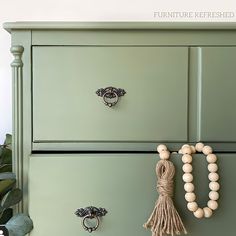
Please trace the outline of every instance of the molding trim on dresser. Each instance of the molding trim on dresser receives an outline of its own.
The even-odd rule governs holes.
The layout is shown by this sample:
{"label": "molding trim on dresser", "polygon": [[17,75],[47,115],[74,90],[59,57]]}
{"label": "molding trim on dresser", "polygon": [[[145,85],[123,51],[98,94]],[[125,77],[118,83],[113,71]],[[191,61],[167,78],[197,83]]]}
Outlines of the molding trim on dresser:
{"label": "molding trim on dresser", "polygon": [[13,129],[12,133],[13,141],[13,161],[14,163],[13,168],[16,173],[17,177],[17,182],[18,186],[22,189],[23,193],[23,199],[17,207],[15,212],[21,212],[28,213],[28,172],[29,156],[32,151],[32,147],[31,142],[32,138],[31,111],[31,42],[32,44],[31,35],[31,30],[11,30],[11,52],[13,56],[13,60],[11,64],[12,69],[13,107]]}
{"label": "molding trim on dresser", "polygon": [[[13,159],[13,169],[16,175],[18,182],[17,180],[17,185],[21,190],[23,187],[23,146],[23,106],[22,95],[23,72],[22,70],[23,66],[22,55],[24,51],[24,47],[19,45],[16,45],[11,47],[11,53],[13,54],[14,58],[13,62],[11,64],[12,69],[13,89],[13,118],[14,116],[13,123]],[[22,204],[18,204],[18,211],[20,211],[22,207]]]}
{"label": "molding trim on dresser", "polygon": [[18,30],[22,29],[43,30],[45,29],[50,30],[60,30],[67,29],[65,30],[94,29],[128,29],[132,30],[141,29],[148,30],[152,29],[173,30],[183,29],[184,30],[234,30],[236,27],[236,23],[232,22],[219,22],[221,23],[215,22],[179,22],[57,22],[53,21],[47,22],[31,22],[24,21],[20,22],[7,22],[3,24],[4,28],[10,33],[13,29],[18,29]]}

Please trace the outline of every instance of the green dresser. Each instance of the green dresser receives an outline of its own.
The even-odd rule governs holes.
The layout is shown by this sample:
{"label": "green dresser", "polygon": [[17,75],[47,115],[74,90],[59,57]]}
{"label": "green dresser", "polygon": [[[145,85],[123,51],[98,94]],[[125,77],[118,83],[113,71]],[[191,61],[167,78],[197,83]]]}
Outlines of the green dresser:
{"label": "green dresser", "polygon": [[[14,115],[13,148],[15,164],[14,168],[24,193],[24,202],[17,207],[19,211],[28,212],[34,223],[34,229],[29,235],[34,236],[85,236],[89,234],[81,225],[81,219],[74,214],[78,208],[92,206],[105,208],[108,212],[101,220],[98,229],[92,234],[104,236],[147,236],[152,234],[142,226],[149,216],[157,199],[155,165],[158,160],[156,146],[161,143],[166,143],[171,151],[177,151],[185,143],[194,143],[201,141],[212,146],[219,157],[221,184],[219,208],[211,219],[198,220],[187,210],[184,195],[181,156],[177,154],[172,154],[171,159],[176,164],[175,204],[182,217],[190,236],[221,236],[227,231],[229,235],[234,235],[236,185],[232,183],[236,176],[234,168],[236,164],[236,66],[236,24],[230,23],[141,23],[115,22],[111,23],[53,22],[18,22],[4,24],[4,28],[12,34],[12,46],[11,51],[14,57],[12,64],[13,78],[13,111]],[[199,205],[204,206],[208,199],[208,185],[206,160],[198,153],[194,159],[194,182]]]}

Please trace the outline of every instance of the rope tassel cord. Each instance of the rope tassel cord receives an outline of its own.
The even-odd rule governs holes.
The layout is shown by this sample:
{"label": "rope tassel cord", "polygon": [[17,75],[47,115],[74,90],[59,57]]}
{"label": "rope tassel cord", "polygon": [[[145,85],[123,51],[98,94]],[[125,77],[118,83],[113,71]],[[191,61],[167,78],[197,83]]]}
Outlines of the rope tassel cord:
{"label": "rope tassel cord", "polygon": [[175,207],[172,199],[173,195],[173,178],[175,174],[175,168],[172,162],[165,160],[160,160],[156,166],[156,172],[158,179],[157,186],[157,190],[159,193],[159,197],[157,201],[154,209],[149,219],[144,225],[145,228],[150,228],[152,232],[152,236],[160,236],[168,234],[174,235],[176,234],[187,233],[182,221]]}

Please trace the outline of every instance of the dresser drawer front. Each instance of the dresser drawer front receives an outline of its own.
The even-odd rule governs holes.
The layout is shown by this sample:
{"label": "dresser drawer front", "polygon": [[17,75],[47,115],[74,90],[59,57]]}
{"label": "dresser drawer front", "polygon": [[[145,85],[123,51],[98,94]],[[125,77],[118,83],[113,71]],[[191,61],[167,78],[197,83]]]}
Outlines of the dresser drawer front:
{"label": "dresser drawer front", "polygon": [[[33,141],[38,142],[64,142],[76,141],[80,142],[105,141],[131,141],[146,142],[163,140],[174,141],[187,141],[187,112],[188,62],[188,48],[180,47],[110,46],[34,46],[32,51],[33,59]],[[103,103],[102,98],[97,96],[95,92],[100,88],[104,88],[110,86],[124,89],[127,93],[122,96],[114,107],[110,108]]]}
{"label": "dresser drawer front", "polygon": [[[59,154],[42,154],[30,156],[29,177],[29,213],[34,222],[34,229],[30,235],[35,236],[55,235],[60,236],[68,235],[73,236],[85,236],[89,233],[84,231],[81,225],[81,219],[77,217],[74,213],[77,208],[90,206],[90,205],[107,208],[108,214],[102,218],[99,228],[94,234],[104,236],[118,236],[122,235],[127,236],[131,235],[142,236],[147,236],[151,234],[150,230],[145,230],[142,226],[149,216],[157,199],[155,166],[158,159],[157,154]],[[231,181],[236,178],[235,171],[236,159],[234,154],[218,154],[218,160],[221,188],[220,193],[219,208],[210,219],[197,220],[192,213],[187,210],[184,195],[182,176],[182,165],[181,156],[175,154],[171,158],[176,167],[175,184],[175,193],[174,202],[185,224],[190,236],[207,236],[211,235],[220,236],[224,235],[226,228],[229,232],[233,232],[235,225],[236,207],[235,203],[236,193],[236,187]],[[195,155],[193,159],[195,192],[199,206],[204,207],[208,199],[208,173],[205,158],[201,155]]]}
{"label": "dresser drawer front", "polygon": [[201,86],[201,91],[202,95],[200,112],[201,116],[200,125],[200,138],[202,141],[229,142],[236,142],[236,112],[235,107],[236,95],[235,91],[236,85],[236,69],[235,65],[236,57],[236,47],[207,47],[205,48],[201,48],[201,65],[202,69]]}
{"label": "dresser drawer front", "polygon": [[79,155],[75,156],[71,155],[63,156],[51,156],[33,157],[30,162],[29,210],[31,217],[34,221],[34,230],[30,236],[38,236],[53,235],[62,236],[66,235],[75,236],[85,236],[89,233],[83,230],[81,223],[81,218],[77,217],[74,213],[78,208],[90,206],[101,207],[105,208],[108,212],[102,219],[99,227],[95,234],[105,236],[135,235],[139,236],[150,235],[142,226],[151,210],[156,198],[154,167],[156,159],[153,155]]}

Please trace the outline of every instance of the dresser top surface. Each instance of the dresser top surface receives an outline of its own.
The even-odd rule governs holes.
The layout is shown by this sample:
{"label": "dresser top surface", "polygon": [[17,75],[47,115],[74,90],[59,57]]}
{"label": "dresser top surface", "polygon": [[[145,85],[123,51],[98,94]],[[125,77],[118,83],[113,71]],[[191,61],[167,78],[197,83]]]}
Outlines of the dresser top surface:
{"label": "dresser top surface", "polygon": [[105,22],[74,22],[66,21],[68,22],[56,21],[36,21],[32,22],[26,21],[20,22],[7,22],[3,24],[3,28],[10,32],[13,30],[21,30],[25,29],[30,30],[64,30],[62,29],[71,30],[94,29],[104,29],[108,30],[123,29],[127,29],[134,30],[139,29],[146,30],[144,29],[169,30],[212,30],[236,30],[236,22],[130,22],[121,21]]}

